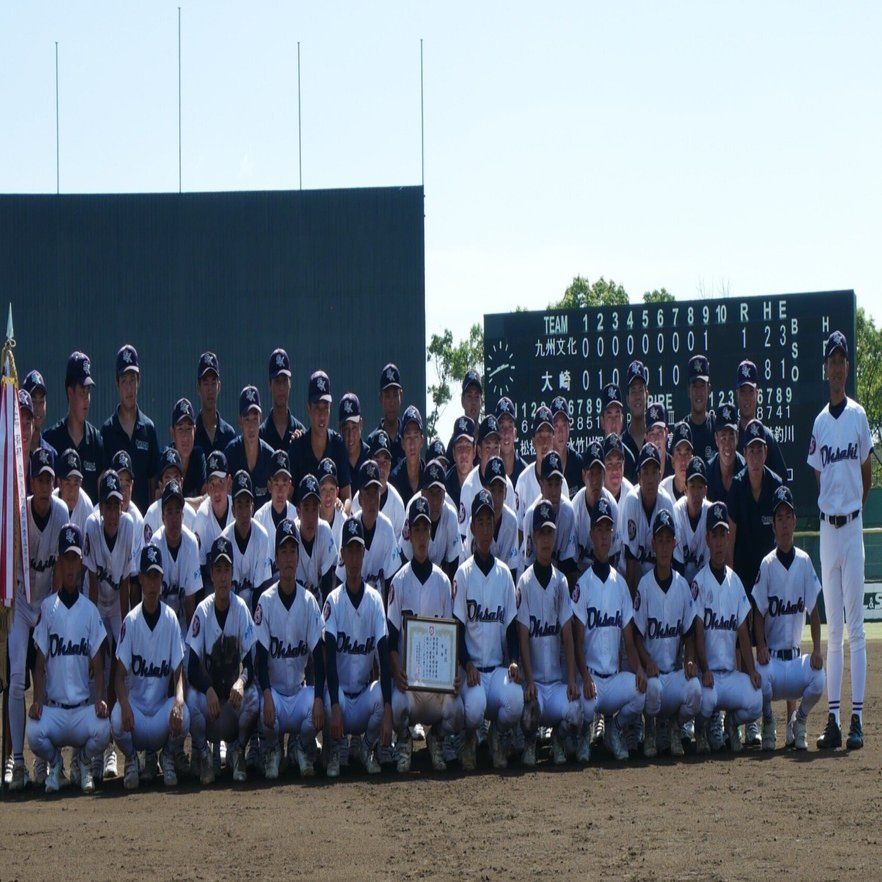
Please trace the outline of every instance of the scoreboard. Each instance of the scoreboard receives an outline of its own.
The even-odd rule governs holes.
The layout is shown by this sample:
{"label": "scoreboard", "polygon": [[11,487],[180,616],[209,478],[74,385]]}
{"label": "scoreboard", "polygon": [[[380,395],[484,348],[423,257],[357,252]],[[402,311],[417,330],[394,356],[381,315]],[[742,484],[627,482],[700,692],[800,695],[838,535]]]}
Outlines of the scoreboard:
{"label": "scoreboard", "polygon": [[530,436],[531,420],[536,408],[561,394],[569,400],[573,423],[570,441],[579,452],[600,435],[601,388],[611,382],[622,386],[629,362],[640,358],[649,371],[649,401],[664,403],[670,424],[687,417],[690,409],[687,391],[688,359],[695,354],[707,354],[710,364],[709,409],[733,400],[737,365],[745,358],[755,362],[758,369],[758,417],[775,434],[788,467],[787,479],[793,488],[797,503],[812,512],[817,495],[814,476],[806,461],[813,419],[829,397],[823,366],[824,343],[832,330],[843,330],[850,344],[849,396],[854,396],[856,303],[854,290],[761,296],[493,314],[484,316],[485,399],[489,410],[502,395],[510,396],[517,408],[520,452],[526,459],[534,455]]}

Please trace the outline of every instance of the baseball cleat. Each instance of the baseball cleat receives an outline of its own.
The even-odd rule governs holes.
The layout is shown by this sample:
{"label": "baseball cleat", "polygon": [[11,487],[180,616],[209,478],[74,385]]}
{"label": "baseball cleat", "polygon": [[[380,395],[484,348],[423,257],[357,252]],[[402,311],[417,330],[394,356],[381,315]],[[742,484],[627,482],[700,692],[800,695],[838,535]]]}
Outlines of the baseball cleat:
{"label": "baseball cleat", "polygon": [[419,723],[410,728],[410,732],[412,740],[417,741],[421,741],[425,740],[426,735],[426,731],[423,725]]}
{"label": "baseball cleat", "polygon": [[245,750],[237,744],[232,752],[232,763],[233,781],[239,783],[247,781],[247,767],[245,755]]}
{"label": "baseball cleat", "polygon": [[177,775],[182,776],[186,776],[190,774],[191,768],[191,759],[183,749],[181,746],[175,753],[173,758],[174,768]]}
{"label": "baseball cleat", "polygon": [[752,747],[762,746],[762,738],[760,731],[759,724],[755,720],[748,723],[746,737],[744,742],[745,746]]}
{"label": "baseball cleat", "polygon": [[534,768],[536,765],[536,743],[537,739],[535,735],[528,735],[525,739],[525,744],[521,758],[522,765],[528,768]]}
{"label": "baseball cleat", "polygon": [[493,768],[499,770],[507,768],[507,756],[503,744],[503,738],[496,724],[492,724],[488,732],[488,744],[490,751]]}
{"label": "baseball cleat", "polygon": [[247,769],[251,771],[256,771],[260,768],[261,760],[258,737],[255,733],[249,740],[247,749],[246,764]]}
{"label": "baseball cleat", "polygon": [[314,754],[304,749],[298,737],[294,735],[295,751],[295,758],[299,772],[301,777],[312,777],[315,775]]}
{"label": "baseball cleat", "polygon": [[434,728],[429,728],[426,732],[426,742],[433,770],[437,772],[447,771],[447,764],[444,757],[443,746],[441,738],[435,733]]}
{"label": "baseball cleat", "polygon": [[11,753],[7,757],[4,766],[4,773],[3,782],[7,787],[11,784],[13,768],[14,768],[14,759]]}
{"label": "baseball cleat", "polygon": [[382,770],[376,754],[376,751],[373,746],[368,744],[363,736],[359,741],[359,752],[361,761],[367,774],[372,775],[380,774]]}
{"label": "baseball cleat", "polygon": [[[86,757],[84,753],[79,756],[80,778],[80,784],[82,792],[89,794],[95,792],[95,783],[93,775],[93,761]],[[103,764],[103,758],[99,756],[99,760]]]}
{"label": "baseball cleat", "polygon": [[59,791],[61,784],[61,776],[63,765],[60,751],[55,761],[49,765],[45,782],[45,793],[54,793]]}
{"label": "baseball cleat", "polygon": [[741,728],[735,722],[731,714],[727,714],[727,719],[729,734],[729,738],[730,748],[732,753],[741,753],[743,748]]}
{"label": "baseball cleat", "polygon": [[724,746],[724,720],[722,711],[717,711],[712,716],[708,726],[707,739],[710,750],[717,752],[722,750]]}
{"label": "baseball cleat", "polygon": [[656,735],[654,730],[654,726],[651,724],[646,727],[643,743],[643,755],[647,758],[653,758],[657,756],[658,752],[656,745]]}
{"label": "baseball cleat", "polygon": [[199,769],[200,783],[203,785],[210,785],[214,783],[215,777],[215,772],[211,754],[206,745],[199,753]]}
{"label": "baseball cleat", "polygon": [[338,748],[336,744],[332,744],[327,753],[326,774],[327,778],[338,778],[340,774],[340,761]]}
{"label": "baseball cleat", "polygon": [[822,735],[817,738],[817,745],[818,749],[835,749],[841,747],[842,743],[842,736],[840,727],[835,718],[834,713],[829,713],[827,723],[824,731]]}
{"label": "baseball cleat", "polygon": [[176,769],[176,758],[164,749],[161,754],[161,765],[163,776],[163,783],[165,787],[177,786],[178,780]]}
{"label": "baseball cleat", "polygon": [[48,771],[48,764],[46,760],[39,758],[35,758],[33,767],[34,771],[34,782],[36,786],[44,786]]}
{"label": "baseball cleat", "polygon": [[773,714],[770,718],[763,718],[761,746],[763,751],[774,751],[776,747],[776,720]]}
{"label": "baseball cleat", "polygon": [[598,746],[603,743],[605,731],[606,721],[604,715],[598,713],[595,716],[592,728],[591,737],[591,741],[594,745]]}
{"label": "baseball cleat", "polygon": [[214,742],[212,749],[212,766],[216,776],[220,774],[225,756],[224,742],[217,741],[219,742]]}
{"label": "baseball cleat", "polygon": [[276,780],[279,775],[279,771],[281,763],[281,749],[277,744],[264,752],[264,775],[267,780]]}
{"label": "baseball cleat", "polygon": [[412,741],[409,731],[406,735],[398,739],[396,746],[398,756],[396,766],[397,772],[403,774],[409,772],[411,768],[412,750]]}
{"label": "baseball cleat", "polygon": [[21,791],[25,788],[27,776],[25,767],[23,762],[18,762],[13,764],[13,766],[10,777],[9,788],[11,792]]}
{"label": "baseball cleat", "polygon": [[623,734],[619,727],[617,720],[613,719],[605,728],[604,742],[607,749],[615,759],[620,761],[629,759],[629,750]]}
{"label": "baseball cleat", "polygon": [[671,748],[671,739],[670,720],[666,718],[655,717],[653,726],[655,738],[655,744],[657,755],[669,752]]}
{"label": "baseball cleat", "polygon": [[588,731],[579,737],[576,753],[576,761],[581,764],[586,764],[590,762],[591,754],[591,738]]}
{"label": "baseball cleat", "polygon": [[711,748],[705,726],[702,725],[697,727],[696,732],[696,752],[699,754],[708,754],[711,752]]}
{"label": "baseball cleat", "polygon": [[103,778],[107,779],[116,777],[118,773],[117,756],[113,746],[109,746],[106,751],[104,757]]}
{"label": "baseball cleat", "polygon": [[461,766],[464,771],[475,771],[476,767],[476,760],[477,738],[475,732],[471,730],[467,730],[464,736],[461,751]]}
{"label": "baseball cleat", "polygon": [[684,756],[684,740],[691,741],[691,737],[682,734],[690,725],[694,734],[694,725],[690,722],[681,727],[677,723],[676,718],[670,722],[670,752],[671,756],[680,757]]}
{"label": "baseball cleat", "polygon": [[796,719],[797,713],[795,710],[789,717],[786,729],[785,746],[787,748],[792,748],[795,744],[795,731],[794,726]]}
{"label": "baseball cleat", "polygon": [[93,782],[98,785],[103,782],[104,761],[103,754],[99,754],[91,759],[91,770]]}
{"label": "baseball cleat", "polygon": [[140,781],[138,756],[136,751],[131,757],[125,757],[123,784],[125,790],[133,790],[138,788]]}
{"label": "baseball cleat", "polygon": [[798,751],[803,751],[807,750],[806,720],[801,718],[796,714],[794,714],[793,721],[793,733],[794,739],[792,747]]}
{"label": "baseball cleat", "polygon": [[855,750],[863,747],[863,738],[861,718],[856,714],[852,714],[849,731],[846,742],[846,748],[849,750]]}
{"label": "baseball cleat", "polygon": [[552,757],[552,761],[554,765],[564,765],[567,761],[567,753],[565,736],[561,730],[560,725],[552,729],[551,741]]}
{"label": "baseball cleat", "polygon": [[[156,776],[158,763],[157,753],[154,751],[145,751],[144,756],[144,762],[140,773],[141,781],[146,782],[152,782]],[[73,764],[72,766],[72,777],[73,775]]]}

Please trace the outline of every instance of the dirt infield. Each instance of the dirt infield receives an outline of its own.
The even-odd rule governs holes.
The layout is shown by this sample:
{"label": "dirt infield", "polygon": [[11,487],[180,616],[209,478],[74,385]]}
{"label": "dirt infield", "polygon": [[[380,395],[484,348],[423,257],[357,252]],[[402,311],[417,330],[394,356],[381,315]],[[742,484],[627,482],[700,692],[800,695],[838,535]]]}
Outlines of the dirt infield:
{"label": "dirt infield", "polygon": [[[160,785],[126,794],[118,777],[90,797],[71,789],[49,799],[34,789],[0,803],[0,879],[117,880],[137,876],[156,880],[341,879],[353,880],[446,878],[559,880],[598,875],[629,879],[859,879],[878,879],[882,809],[882,738],[879,734],[882,642],[869,642],[870,670],[866,709],[868,745],[861,752],[821,754],[813,746],[826,718],[825,701],[811,715],[809,753],[747,751],[737,758],[724,753],[707,758],[640,760],[619,764],[598,755],[588,768],[541,766],[531,773],[514,766],[504,774],[493,773],[481,752],[482,771],[472,776],[431,774],[425,750],[416,750],[412,774],[371,779],[359,773],[330,784],[322,779],[304,784],[289,776],[271,786],[258,779],[236,788],[227,776],[205,792],[190,784],[165,793]],[[783,745],[783,724],[779,724],[779,745]]]}

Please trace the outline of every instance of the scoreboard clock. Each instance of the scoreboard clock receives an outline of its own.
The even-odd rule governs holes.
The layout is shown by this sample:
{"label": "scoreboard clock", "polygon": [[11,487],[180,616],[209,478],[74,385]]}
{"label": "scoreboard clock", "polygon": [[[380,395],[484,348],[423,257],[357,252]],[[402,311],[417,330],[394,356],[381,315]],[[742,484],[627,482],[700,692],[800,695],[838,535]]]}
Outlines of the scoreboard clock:
{"label": "scoreboard clock", "polygon": [[531,458],[530,424],[536,408],[561,394],[570,401],[573,422],[571,441],[579,452],[600,435],[601,390],[606,383],[623,383],[628,363],[639,358],[648,367],[650,402],[664,403],[671,424],[688,416],[687,367],[692,354],[706,354],[710,361],[711,409],[733,400],[737,365],[746,357],[756,363],[759,373],[758,416],[775,434],[788,467],[788,478],[799,504],[814,507],[817,495],[814,476],[805,461],[814,418],[829,396],[823,368],[824,342],[831,331],[839,329],[847,335],[851,349],[848,394],[854,398],[856,298],[853,290],[828,292],[742,297],[573,309],[488,314],[484,318],[485,397],[489,408],[504,394],[516,403],[521,455]]}

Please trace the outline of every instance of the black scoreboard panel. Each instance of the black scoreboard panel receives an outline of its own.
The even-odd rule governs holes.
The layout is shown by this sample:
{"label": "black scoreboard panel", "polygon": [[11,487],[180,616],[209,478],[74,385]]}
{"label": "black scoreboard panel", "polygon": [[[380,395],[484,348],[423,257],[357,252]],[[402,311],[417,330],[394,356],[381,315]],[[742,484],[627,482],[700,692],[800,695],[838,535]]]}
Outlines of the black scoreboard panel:
{"label": "black scoreboard panel", "polygon": [[[670,424],[688,416],[687,373],[690,355],[706,354],[710,361],[711,390],[709,408],[733,400],[737,365],[747,357],[756,363],[760,375],[758,417],[773,431],[780,444],[798,504],[812,511],[816,501],[815,477],[805,462],[814,418],[829,396],[823,370],[823,345],[831,330],[843,330],[853,350],[855,335],[855,293],[848,291],[724,298],[580,309],[536,311],[485,315],[484,339],[485,392],[488,409],[504,394],[516,402],[521,454],[528,458],[534,454],[529,432],[535,408],[561,394],[570,400],[573,420],[571,441],[579,452],[600,435],[601,390],[606,383],[623,384],[628,363],[639,358],[648,367],[650,401],[665,404]],[[854,354],[852,350],[848,394],[854,396]]]}

